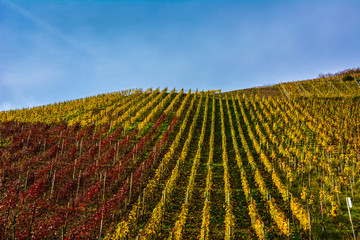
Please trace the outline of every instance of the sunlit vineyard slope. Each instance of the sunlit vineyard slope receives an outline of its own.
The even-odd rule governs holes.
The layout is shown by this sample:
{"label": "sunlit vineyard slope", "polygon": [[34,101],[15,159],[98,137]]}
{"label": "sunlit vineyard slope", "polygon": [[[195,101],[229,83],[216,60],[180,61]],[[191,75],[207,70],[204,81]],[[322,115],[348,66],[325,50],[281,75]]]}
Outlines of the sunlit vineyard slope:
{"label": "sunlit vineyard slope", "polygon": [[[0,239],[213,239],[317,239],[326,238],[352,239],[360,232],[360,154],[360,89],[357,80],[346,81],[327,78],[315,80],[280,84],[272,86],[222,93],[218,90],[202,92],[165,89],[129,90],[33,108],[0,112]],[[346,197],[351,197],[352,209],[347,208]]]}

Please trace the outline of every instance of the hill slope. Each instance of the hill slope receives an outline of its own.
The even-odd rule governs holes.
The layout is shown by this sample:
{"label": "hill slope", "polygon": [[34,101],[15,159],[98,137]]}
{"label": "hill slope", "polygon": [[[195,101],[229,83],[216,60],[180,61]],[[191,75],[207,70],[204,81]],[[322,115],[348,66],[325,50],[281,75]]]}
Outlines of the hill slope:
{"label": "hill slope", "polygon": [[356,235],[359,230],[359,191],[360,104],[357,97],[360,92],[356,81],[345,82],[332,79],[279,84],[271,87],[257,88],[221,94],[216,91],[188,93],[156,89],[124,91],[40,107],[0,113],[0,230],[3,239],[55,238],[62,239],[165,239],[231,239],[296,238],[321,238],[325,235],[329,238],[353,238],[345,197],[351,197],[353,204],[351,211]]}
{"label": "hill slope", "polygon": [[325,79],[319,79],[300,81],[283,83],[277,84],[273,86],[263,87],[259,87],[234,91],[228,92],[229,93],[233,93],[243,95],[247,97],[251,97],[257,95],[263,97],[282,98],[284,97],[288,100],[299,98],[351,98],[360,96],[360,87],[359,83],[355,80],[346,81],[339,79],[323,78]]}

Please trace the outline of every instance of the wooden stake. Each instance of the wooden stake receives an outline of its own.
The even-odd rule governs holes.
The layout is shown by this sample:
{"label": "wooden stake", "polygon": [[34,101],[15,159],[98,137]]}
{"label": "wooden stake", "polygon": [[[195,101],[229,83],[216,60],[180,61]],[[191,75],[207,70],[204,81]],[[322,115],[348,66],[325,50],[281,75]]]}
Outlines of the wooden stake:
{"label": "wooden stake", "polygon": [[64,138],[62,141],[61,152],[60,156],[61,155],[63,154],[64,144]]}
{"label": "wooden stake", "polygon": [[141,195],[139,195],[138,200],[138,207],[136,213],[136,227],[138,224],[139,212],[139,208],[141,204]]}
{"label": "wooden stake", "polygon": [[348,210],[350,222],[351,222],[352,232],[353,232],[354,240],[356,240],[356,237],[354,229],[351,215],[350,208],[348,200],[346,200]]}
{"label": "wooden stake", "polygon": [[131,173],[130,182],[129,198],[129,204],[131,201],[132,190],[133,184],[133,173]]}
{"label": "wooden stake", "polygon": [[101,147],[101,140],[100,138],[99,145],[98,157],[100,157]]}
{"label": "wooden stake", "polygon": [[354,198],[353,189],[352,185],[351,176],[349,176],[350,186],[352,197],[353,198]]}
{"label": "wooden stake", "polygon": [[127,204],[128,200],[129,199],[125,198],[124,207],[124,212],[126,212],[127,208]]}
{"label": "wooden stake", "polygon": [[105,196],[106,182],[107,172],[105,172],[104,176],[103,191],[102,201],[104,202]]}
{"label": "wooden stake", "polygon": [[65,231],[64,228],[65,227],[63,224],[62,229],[61,240],[64,240]]}
{"label": "wooden stake", "polygon": [[323,222],[323,206],[322,201],[324,200],[320,199],[320,206],[321,212],[322,220]]}
{"label": "wooden stake", "polygon": [[72,179],[73,178],[74,181],[76,169],[77,159],[75,159],[74,164],[73,175]]}
{"label": "wooden stake", "polygon": [[117,144],[114,144],[114,148],[116,152],[116,154],[114,154],[113,161],[113,165],[115,165],[118,153],[118,148]]}
{"label": "wooden stake", "polygon": [[145,200],[146,192],[146,188],[144,188],[143,190],[143,194],[142,209],[142,215],[144,215],[145,207]]}
{"label": "wooden stake", "polygon": [[104,212],[104,208],[103,206],[102,213],[102,217],[100,227],[99,239],[101,239],[103,224]]}
{"label": "wooden stake", "polygon": [[24,187],[25,191],[27,187],[28,176],[29,174],[29,170],[27,170],[26,178]]}
{"label": "wooden stake", "polygon": [[82,152],[82,140],[83,142],[82,138],[80,141],[80,145],[79,156],[81,156]]}
{"label": "wooden stake", "polygon": [[13,228],[13,240],[17,239],[16,238],[16,228],[15,230],[16,225],[14,223]]}
{"label": "wooden stake", "polygon": [[56,169],[53,176],[52,187],[51,188],[50,199],[52,199],[52,196],[54,187],[56,174]]}
{"label": "wooden stake", "polygon": [[[164,203],[164,211],[165,213],[166,205],[166,187],[163,195]],[[163,214],[162,219],[162,223],[163,223],[165,218],[165,214]],[[161,225],[162,227],[162,224]]]}
{"label": "wooden stake", "polygon": [[77,189],[75,198],[77,198],[79,190],[80,185],[81,173],[81,169],[79,173],[78,180]]}
{"label": "wooden stake", "polygon": [[29,142],[32,131],[31,129],[30,132],[28,136],[27,141],[26,147],[28,147]]}
{"label": "wooden stake", "polygon": [[311,239],[311,226],[310,217],[309,206],[309,202],[307,199],[307,208],[308,216],[309,226],[310,224],[309,229],[309,239]]}
{"label": "wooden stake", "polygon": [[288,225],[289,237],[290,239],[291,234],[290,221],[290,219],[288,219]]}
{"label": "wooden stake", "polygon": [[118,141],[116,147],[117,145],[116,158],[117,160],[119,157],[119,150],[120,146]]}

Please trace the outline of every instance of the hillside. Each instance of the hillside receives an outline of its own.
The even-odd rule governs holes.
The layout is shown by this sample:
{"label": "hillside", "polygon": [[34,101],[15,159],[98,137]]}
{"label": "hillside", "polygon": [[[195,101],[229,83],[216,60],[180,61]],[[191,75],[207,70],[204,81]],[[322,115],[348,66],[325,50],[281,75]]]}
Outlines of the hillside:
{"label": "hillside", "polygon": [[[2,239],[223,239],[286,239],[329,238],[351,239],[360,232],[360,163],[359,159],[360,137],[360,88],[356,78],[345,81],[337,75],[312,80],[278,84],[270,87],[255,88],[223,93],[219,91],[189,92],[164,89],[127,90],[33,108],[0,112],[0,229]],[[352,197],[351,224],[345,197]]]}
{"label": "hillside", "polygon": [[282,98],[284,97],[288,100],[299,98],[351,98],[360,96],[360,74],[356,74],[354,78],[347,78],[343,76],[337,76],[320,78],[309,80],[282,83],[271,86],[259,87],[252,88],[227,92],[232,94],[233,93],[243,95],[243,94],[247,97],[251,97],[257,95],[263,97]]}

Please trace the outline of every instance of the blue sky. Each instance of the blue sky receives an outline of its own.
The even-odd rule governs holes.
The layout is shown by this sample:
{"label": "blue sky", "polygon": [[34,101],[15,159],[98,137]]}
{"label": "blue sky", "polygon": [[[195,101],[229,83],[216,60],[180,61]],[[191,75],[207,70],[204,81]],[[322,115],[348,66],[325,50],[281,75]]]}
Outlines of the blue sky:
{"label": "blue sky", "polygon": [[193,89],[220,89],[224,91],[305,79],[314,78],[320,73],[333,73],[341,70],[360,66],[360,1],[175,1],[20,1],[0,0],[0,110],[4,110],[41,105],[104,93],[133,88],[161,87]]}

